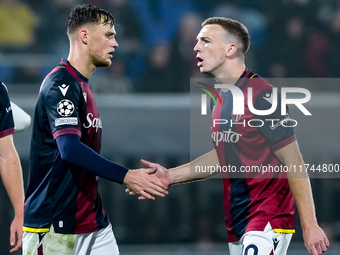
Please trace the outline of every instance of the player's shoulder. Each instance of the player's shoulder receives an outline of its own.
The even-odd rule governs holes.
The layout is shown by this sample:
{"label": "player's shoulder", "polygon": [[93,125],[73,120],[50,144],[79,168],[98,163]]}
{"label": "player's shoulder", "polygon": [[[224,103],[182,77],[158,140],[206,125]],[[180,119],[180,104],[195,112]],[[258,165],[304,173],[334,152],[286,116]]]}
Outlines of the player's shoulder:
{"label": "player's shoulder", "polygon": [[249,86],[250,86],[259,91],[265,90],[268,89],[272,89],[273,87],[266,79],[261,77],[260,75],[256,74],[255,74],[250,78],[249,82]]}
{"label": "player's shoulder", "polygon": [[8,91],[6,85],[2,82],[0,80],[0,97],[2,98],[0,98],[2,102],[4,99],[4,98],[8,97]]}
{"label": "player's shoulder", "polygon": [[1,81],[0,82],[0,93],[5,92],[7,93],[7,88],[5,84]]}
{"label": "player's shoulder", "polygon": [[59,66],[55,68],[45,77],[41,89],[41,93],[47,93],[53,88],[59,87],[63,88],[67,86],[68,87],[72,89],[77,89],[78,87],[78,81],[68,72],[64,66]]}

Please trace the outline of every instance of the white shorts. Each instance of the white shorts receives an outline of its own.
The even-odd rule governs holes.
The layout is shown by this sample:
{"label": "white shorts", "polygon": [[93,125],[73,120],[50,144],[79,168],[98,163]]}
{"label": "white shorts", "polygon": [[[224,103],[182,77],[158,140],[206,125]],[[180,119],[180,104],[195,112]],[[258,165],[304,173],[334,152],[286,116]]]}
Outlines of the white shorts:
{"label": "white shorts", "polygon": [[38,233],[24,232],[23,239],[23,255],[118,255],[119,253],[118,247],[113,233],[111,224],[105,228],[92,233],[80,234],[63,234],[55,233],[53,226],[51,226],[50,231],[46,233]]}
{"label": "white shorts", "polygon": [[237,242],[231,242],[228,244],[229,246],[230,255],[286,255],[288,247],[290,243],[292,237],[292,233],[287,234],[285,233],[275,233],[271,226],[269,222],[263,231],[250,231],[244,234],[241,239]]}

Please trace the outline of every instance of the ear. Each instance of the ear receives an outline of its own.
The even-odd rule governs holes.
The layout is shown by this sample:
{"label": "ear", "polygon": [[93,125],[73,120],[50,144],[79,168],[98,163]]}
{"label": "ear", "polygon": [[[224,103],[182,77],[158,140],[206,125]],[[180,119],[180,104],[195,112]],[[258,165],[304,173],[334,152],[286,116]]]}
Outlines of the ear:
{"label": "ear", "polygon": [[235,54],[236,54],[237,50],[237,46],[234,44],[228,44],[227,46],[226,57],[229,57]]}
{"label": "ear", "polygon": [[81,41],[85,44],[89,43],[88,42],[88,30],[85,28],[83,28],[79,30],[78,34]]}

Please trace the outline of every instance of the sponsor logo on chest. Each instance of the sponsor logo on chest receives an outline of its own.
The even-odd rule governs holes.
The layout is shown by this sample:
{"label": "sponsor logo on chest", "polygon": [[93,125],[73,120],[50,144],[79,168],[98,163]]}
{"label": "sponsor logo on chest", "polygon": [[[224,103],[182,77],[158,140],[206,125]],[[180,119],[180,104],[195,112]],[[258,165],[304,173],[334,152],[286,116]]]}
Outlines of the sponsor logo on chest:
{"label": "sponsor logo on chest", "polygon": [[88,129],[90,128],[94,128],[97,133],[99,128],[102,129],[102,122],[100,117],[93,117],[95,116],[91,113],[88,113],[86,117],[86,123],[83,124],[83,127]]}

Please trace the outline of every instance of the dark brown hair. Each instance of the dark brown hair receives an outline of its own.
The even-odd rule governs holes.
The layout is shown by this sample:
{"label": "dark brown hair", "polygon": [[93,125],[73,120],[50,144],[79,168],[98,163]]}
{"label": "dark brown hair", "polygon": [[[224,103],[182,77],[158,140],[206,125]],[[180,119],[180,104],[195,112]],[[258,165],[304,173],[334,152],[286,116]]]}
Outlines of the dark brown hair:
{"label": "dark brown hair", "polygon": [[238,47],[244,55],[247,51],[248,51],[250,43],[250,38],[249,33],[246,27],[240,22],[229,18],[219,17],[212,17],[207,19],[202,23],[202,27],[209,25],[215,24],[219,25],[227,31],[227,37],[232,41],[237,41],[233,43],[238,43]]}
{"label": "dark brown hair", "polygon": [[84,4],[82,5],[78,5],[76,6],[72,9],[67,22],[66,26],[67,32],[68,34],[72,32],[79,27],[85,24],[91,23],[96,24],[110,25],[112,27],[114,24],[114,19],[112,15],[108,12],[104,10],[88,4]]}

